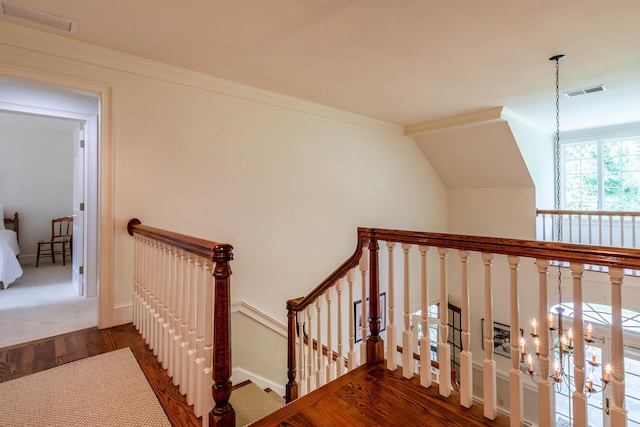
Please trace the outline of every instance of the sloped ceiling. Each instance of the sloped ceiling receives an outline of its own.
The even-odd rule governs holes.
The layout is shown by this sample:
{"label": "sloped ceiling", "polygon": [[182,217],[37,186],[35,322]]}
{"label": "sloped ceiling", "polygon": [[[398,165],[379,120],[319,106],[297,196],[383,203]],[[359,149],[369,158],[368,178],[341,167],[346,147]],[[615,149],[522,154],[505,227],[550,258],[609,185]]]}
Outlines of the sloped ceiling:
{"label": "sloped ceiling", "polygon": [[400,2],[380,0],[234,0],[139,1],[123,0],[97,1],[78,0],[10,0],[16,3],[77,21],[77,31],[70,35],[0,15],[5,24],[27,26],[63,37],[195,71],[406,126],[503,106],[550,132],[554,125],[554,66],[547,58],[563,52],[561,87],[563,91],[605,84],[606,92],[579,98],[563,99],[562,130],[640,121],[640,38],[638,34],[639,0],[618,0],[612,3],[600,0],[472,1],[404,0]]}
{"label": "sloped ceiling", "polygon": [[503,120],[492,120],[486,122],[464,126],[450,128],[414,135],[414,139],[446,187],[454,188],[527,187],[533,186],[533,182],[511,130],[507,122]]}

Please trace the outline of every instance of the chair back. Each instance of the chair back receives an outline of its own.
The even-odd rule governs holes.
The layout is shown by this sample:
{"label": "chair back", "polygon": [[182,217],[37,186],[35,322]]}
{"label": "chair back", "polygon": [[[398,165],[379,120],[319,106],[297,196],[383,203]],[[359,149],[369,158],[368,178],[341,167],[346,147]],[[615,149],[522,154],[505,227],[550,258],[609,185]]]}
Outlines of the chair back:
{"label": "chair back", "polygon": [[73,232],[73,216],[67,216],[65,217],[57,218],[52,220],[51,229],[51,241],[62,240],[71,240]]}

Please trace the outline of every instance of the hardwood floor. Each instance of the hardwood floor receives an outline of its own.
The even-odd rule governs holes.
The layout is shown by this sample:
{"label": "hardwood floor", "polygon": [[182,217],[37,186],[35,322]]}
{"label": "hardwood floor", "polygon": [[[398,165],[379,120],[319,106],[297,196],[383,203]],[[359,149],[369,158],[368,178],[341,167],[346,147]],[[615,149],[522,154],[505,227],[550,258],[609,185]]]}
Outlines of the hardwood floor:
{"label": "hardwood floor", "polygon": [[0,382],[18,378],[69,362],[122,348],[130,347],[137,360],[155,392],[169,419],[174,426],[201,426],[201,421],[195,417],[191,406],[187,405],[185,397],[180,394],[178,388],[173,385],[166,372],[146,345],[132,324],[128,324],[108,329],[100,330],[92,328],[24,344],[0,349]]}
{"label": "hardwood floor", "polygon": [[[418,377],[408,381],[402,378],[401,370],[391,372],[379,365],[375,366],[365,365],[347,374],[312,394],[299,399],[252,425],[257,426],[357,426],[509,426],[509,418],[500,414],[494,422],[484,418],[482,406],[476,403],[470,410],[459,406],[459,398],[455,392],[448,400],[440,397],[436,386],[426,389],[420,387]],[[93,328],[15,346],[0,349],[0,382],[21,377],[69,362],[130,346],[173,426],[200,426],[201,423],[162,367],[131,324],[103,330]]]}
{"label": "hardwood floor", "polygon": [[251,427],[274,426],[314,426],[319,427],[342,426],[394,426],[448,426],[501,426],[509,426],[509,418],[501,413],[494,422],[484,418],[482,405],[476,403],[470,410],[459,406],[459,395],[455,392],[447,399],[439,396],[437,384],[428,389],[421,388],[418,377],[408,380],[402,378],[402,369],[392,372],[382,365],[365,365],[328,384],[311,394],[298,399],[280,410],[254,423]]}

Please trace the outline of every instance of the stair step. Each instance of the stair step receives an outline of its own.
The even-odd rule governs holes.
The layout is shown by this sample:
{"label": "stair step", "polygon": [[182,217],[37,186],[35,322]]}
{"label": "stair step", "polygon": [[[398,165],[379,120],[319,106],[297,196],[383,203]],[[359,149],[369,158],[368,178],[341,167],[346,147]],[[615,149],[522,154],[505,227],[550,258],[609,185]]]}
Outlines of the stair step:
{"label": "stair step", "polygon": [[234,387],[230,398],[230,402],[235,410],[236,414],[236,425],[243,426],[250,424],[274,412],[284,406],[284,400],[272,391],[267,393],[254,383],[246,381]]}

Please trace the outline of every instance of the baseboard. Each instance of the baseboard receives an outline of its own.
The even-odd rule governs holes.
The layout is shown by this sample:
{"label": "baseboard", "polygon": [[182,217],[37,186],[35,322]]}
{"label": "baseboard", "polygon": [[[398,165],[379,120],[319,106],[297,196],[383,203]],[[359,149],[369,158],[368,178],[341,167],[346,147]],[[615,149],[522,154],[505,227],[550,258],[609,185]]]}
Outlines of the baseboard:
{"label": "baseboard", "polygon": [[285,390],[285,386],[274,382],[254,373],[238,367],[233,369],[231,380],[233,384],[240,384],[241,382],[249,380],[257,385],[263,389],[269,388],[275,392],[280,396],[284,396],[286,392]]}
{"label": "baseboard", "polygon": [[247,316],[266,327],[286,338],[288,335],[286,326],[265,314],[243,301],[235,301],[231,303],[231,313],[241,313]]}
{"label": "baseboard", "polygon": [[112,315],[112,326],[116,326],[125,324],[133,322],[133,304],[127,304],[119,306],[113,308]]}

